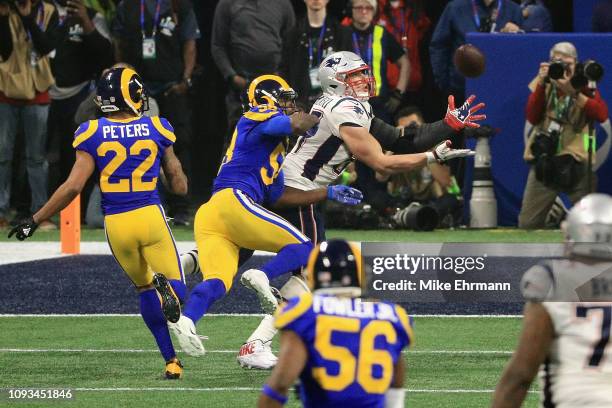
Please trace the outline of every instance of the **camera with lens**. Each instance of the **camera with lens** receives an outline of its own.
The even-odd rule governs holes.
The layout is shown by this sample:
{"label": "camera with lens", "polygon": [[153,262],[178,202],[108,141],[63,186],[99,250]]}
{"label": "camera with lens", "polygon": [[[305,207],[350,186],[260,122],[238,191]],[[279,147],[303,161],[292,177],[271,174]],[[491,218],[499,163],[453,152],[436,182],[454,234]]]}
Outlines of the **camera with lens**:
{"label": "camera with lens", "polygon": [[548,79],[558,80],[564,77],[566,72],[569,72],[569,64],[559,59],[551,60],[549,64],[548,75]]}
{"label": "camera with lens", "polygon": [[552,130],[549,126],[549,130],[539,130],[535,137],[531,146],[531,151],[536,161],[540,160],[543,157],[551,157],[555,155],[559,141],[560,129],[552,128]]}
{"label": "camera with lens", "polygon": [[576,64],[575,72],[571,80],[571,83],[575,90],[579,90],[587,86],[591,82],[598,82],[602,79],[604,72],[603,66],[597,62],[593,60],[586,60],[586,61]]}

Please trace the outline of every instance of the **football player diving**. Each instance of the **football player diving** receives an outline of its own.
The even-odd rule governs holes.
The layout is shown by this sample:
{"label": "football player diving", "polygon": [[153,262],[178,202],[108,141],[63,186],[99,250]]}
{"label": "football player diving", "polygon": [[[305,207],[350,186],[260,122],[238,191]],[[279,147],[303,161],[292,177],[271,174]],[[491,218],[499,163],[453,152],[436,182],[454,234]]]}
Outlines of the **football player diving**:
{"label": "football player diving", "polygon": [[596,193],[588,195],[573,206],[562,226],[565,236],[566,258],[546,261],[529,269],[523,277],[521,284],[523,295],[527,301],[524,309],[523,328],[516,350],[504,371],[494,394],[492,408],[520,407],[534,378],[539,371],[541,396],[539,406],[564,408],[575,407],[612,407],[612,339],[611,335],[612,319],[612,197]]}
{"label": "football player diving", "polygon": [[308,283],[314,293],[303,293],[299,296],[288,300],[276,313],[275,324],[281,332],[279,357],[276,365],[263,388],[257,407],[280,407],[286,403],[288,390],[300,377],[300,398],[304,407],[377,407],[398,408],[404,406],[404,363],[401,351],[410,345],[414,340],[411,320],[401,306],[386,302],[368,301],[360,298],[362,276],[360,251],[353,245],[344,240],[322,241],[312,252],[307,267]]}
{"label": "football player diving", "polygon": [[113,256],[139,292],[141,315],[152,334],[166,363],[165,379],[179,379],[182,375],[182,366],[176,355],[166,321],[177,321],[180,315],[180,304],[186,292],[182,268],[173,237],[160,202],[157,186],[159,176],[172,193],[183,195],[187,194],[187,179],[173,150],[176,137],[169,122],[160,116],[148,117],[141,116],[147,108],[147,99],[141,78],[132,68],[116,67],[106,71],[98,82],[95,100],[104,115],[100,118],[82,123],[76,131],[73,146],[76,150],[76,160],[68,178],[54,193],[45,205],[28,220],[12,229],[9,234],[23,240],[33,235],[38,225],[66,207],[78,196],[94,171],[98,170],[106,237]]}

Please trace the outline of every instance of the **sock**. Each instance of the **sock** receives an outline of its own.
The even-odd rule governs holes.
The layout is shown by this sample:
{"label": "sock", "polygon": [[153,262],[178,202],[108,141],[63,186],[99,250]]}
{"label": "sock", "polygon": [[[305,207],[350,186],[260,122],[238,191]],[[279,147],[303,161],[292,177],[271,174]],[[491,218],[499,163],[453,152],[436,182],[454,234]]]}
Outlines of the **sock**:
{"label": "sock", "polygon": [[167,325],[166,319],[161,310],[161,304],[156,291],[154,290],[149,290],[139,293],[141,314],[145,323],[153,335],[157,343],[159,349],[165,361],[168,361],[176,356]]}
{"label": "sock", "polygon": [[284,247],[269,261],[260,268],[268,277],[271,280],[286,273],[299,268],[307,264],[309,256],[313,246],[312,242],[308,241],[300,244],[289,244]]}
{"label": "sock", "polygon": [[275,335],[277,331],[274,326],[274,317],[270,315],[266,315],[262,320],[260,324],[247,340],[247,343],[257,339],[262,341],[265,344],[271,341]]}
{"label": "sock", "polygon": [[179,299],[182,306],[184,303],[187,289],[185,284],[181,281],[179,280],[169,280],[169,282],[172,288]]}
{"label": "sock", "polygon": [[196,275],[201,273],[198,261],[198,249],[194,249],[180,255],[180,260],[184,273],[190,275]]}
{"label": "sock", "polygon": [[184,309],[183,314],[192,320],[195,324],[206,312],[212,304],[226,293],[225,284],[219,279],[213,278],[202,282],[195,286],[193,290],[191,291],[189,299]]}

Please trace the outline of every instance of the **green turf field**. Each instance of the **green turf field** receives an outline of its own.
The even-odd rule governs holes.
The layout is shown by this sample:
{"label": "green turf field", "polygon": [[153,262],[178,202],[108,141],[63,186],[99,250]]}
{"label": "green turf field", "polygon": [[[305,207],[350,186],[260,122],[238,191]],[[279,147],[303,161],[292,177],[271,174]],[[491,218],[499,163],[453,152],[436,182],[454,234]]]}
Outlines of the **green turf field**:
{"label": "green turf field", "polygon": [[[0,389],[17,387],[56,388],[73,388],[74,401],[27,403],[22,401],[9,405],[20,407],[32,406],[101,407],[255,407],[258,391],[269,373],[242,369],[235,363],[235,353],[259,320],[256,316],[207,316],[198,324],[198,332],[211,337],[205,344],[210,353],[198,359],[178,353],[185,366],[185,379],[170,382],[162,379],[163,363],[155,348],[154,342],[140,318],[133,316],[94,316],[90,317],[0,317],[0,365],[6,370],[0,381]],[[518,318],[415,317],[415,345],[405,356],[407,363],[407,407],[487,407],[494,387],[516,341],[521,322]],[[526,407],[536,407],[537,393],[530,393]],[[0,394],[0,406],[7,406],[7,392]],[[293,396],[288,406],[298,406]]]}
{"label": "green turf field", "polygon": [[[343,238],[356,241],[386,241],[409,242],[494,242],[513,243],[517,242],[536,243],[554,243],[562,241],[562,233],[558,230],[545,230],[527,231],[514,228],[499,228],[501,229],[481,230],[460,229],[452,230],[440,230],[429,232],[421,232],[398,230],[326,230],[327,238]],[[89,229],[83,228],[81,240],[86,241],[106,241],[103,229]],[[59,241],[59,231],[38,231],[27,241]],[[173,228],[175,239],[179,241],[194,241],[192,228]],[[7,232],[0,231],[0,241],[8,241]]]}

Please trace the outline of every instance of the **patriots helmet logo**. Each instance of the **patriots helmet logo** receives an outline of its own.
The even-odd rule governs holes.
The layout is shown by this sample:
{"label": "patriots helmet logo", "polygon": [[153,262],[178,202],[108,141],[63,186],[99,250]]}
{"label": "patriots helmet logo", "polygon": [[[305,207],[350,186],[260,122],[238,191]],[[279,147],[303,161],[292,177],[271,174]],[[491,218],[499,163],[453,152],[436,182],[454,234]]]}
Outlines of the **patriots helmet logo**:
{"label": "patriots helmet logo", "polygon": [[340,63],[341,59],[341,57],[338,57],[334,58],[329,58],[327,62],[325,63],[325,67],[329,67],[331,68]]}

